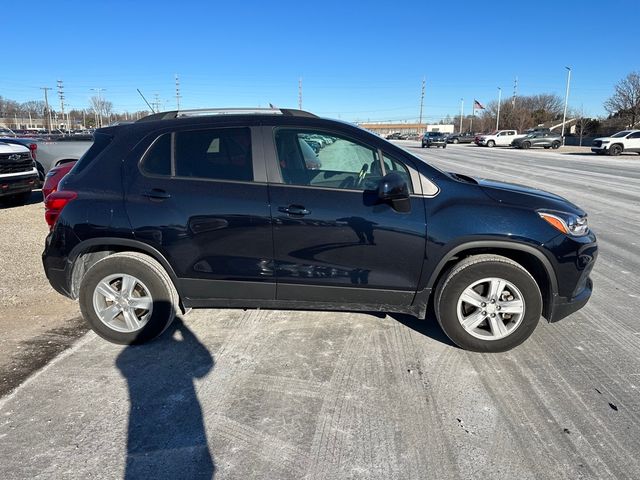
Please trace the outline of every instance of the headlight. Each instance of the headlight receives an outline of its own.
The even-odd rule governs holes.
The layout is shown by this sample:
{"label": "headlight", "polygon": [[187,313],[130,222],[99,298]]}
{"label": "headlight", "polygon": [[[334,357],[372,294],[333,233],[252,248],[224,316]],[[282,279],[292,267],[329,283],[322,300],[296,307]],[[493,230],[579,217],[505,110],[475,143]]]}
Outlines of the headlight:
{"label": "headlight", "polygon": [[600,142],[603,144],[608,143],[610,143],[610,141],[606,140],[604,140]]}
{"label": "headlight", "polygon": [[572,236],[577,237],[586,235],[589,231],[587,216],[578,216],[574,214],[564,212],[552,211],[539,211],[538,213],[540,217],[562,233]]}

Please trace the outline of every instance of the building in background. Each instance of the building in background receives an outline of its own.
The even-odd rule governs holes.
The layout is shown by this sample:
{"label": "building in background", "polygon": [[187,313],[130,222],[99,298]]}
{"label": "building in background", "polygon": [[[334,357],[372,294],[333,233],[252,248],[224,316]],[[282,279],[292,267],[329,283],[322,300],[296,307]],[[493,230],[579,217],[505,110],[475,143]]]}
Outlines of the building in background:
{"label": "building in background", "polygon": [[454,133],[455,126],[452,124],[437,124],[403,123],[381,122],[365,122],[357,124],[360,127],[382,136],[397,132],[402,134],[413,135],[420,135],[426,132],[434,131],[446,133]]}

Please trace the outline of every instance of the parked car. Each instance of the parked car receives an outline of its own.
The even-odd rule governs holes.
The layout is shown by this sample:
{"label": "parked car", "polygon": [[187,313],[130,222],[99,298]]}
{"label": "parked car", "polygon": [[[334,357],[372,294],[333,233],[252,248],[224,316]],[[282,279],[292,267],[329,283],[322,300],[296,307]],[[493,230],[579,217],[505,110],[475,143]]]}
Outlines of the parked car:
{"label": "parked car", "polygon": [[12,130],[8,128],[4,127],[0,127],[0,137],[15,137],[16,135],[16,133]]}
{"label": "parked car", "polygon": [[489,147],[500,146],[510,146],[515,139],[520,138],[525,136],[524,134],[520,135],[518,134],[517,130],[500,130],[490,134],[478,136],[476,137],[475,142],[478,146],[485,146]]}
{"label": "parked car", "polygon": [[8,201],[14,204],[23,204],[29,199],[34,188],[38,180],[38,173],[34,161],[28,148],[18,144],[0,142],[0,200]]}
{"label": "parked car", "polygon": [[422,136],[421,144],[422,148],[429,148],[432,146],[446,148],[447,143],[445,134],[441,132],[427,132]]}
{"label": "parked car", "polygon": [[446,141],[453,144],[464,143],[472,143],[476,136],[472,133],[458,133],[456,134],[452,134],[448,135]]}
{"label": "parked car", "polygon": [[612,156],[617,156],[624,152],[634,152],[640,154],[640,130],[623,130],[609,137],[603,137],[594,139],[592,144],[591,151],[597,154],[608,154]]}
{"label": "parked car", "polygon": [[46,175],[42,189],[43,198],[46,199],[52,193],[56,191],[60,182],[73,167],[76,163],[76,161],[69,161],[61,164],[52,168]]}
{"label": "parked car", "polygon": [[386,136],[386,139],[390,140],[395,139],[401,139],[402,134],[399,132],[395,132]]}
{"label": "parked car", "polygon": [[527,149],[534,147],[543,147],[546,149],[552,148],[553,149],[558,149],[562,144],[562,138],[560,135],[549,132],[540,131],[536,132],[530,133],[523,137],[516,138],[512,143],[512,146],[516,148]]}
{"label": "parked car", "polygon": [[[592,292],[590,274],[597,255],[597,244],[584,211],[559,196],[535,189],[440,171],[409,152],[355,126],[295,110],[257,111],[250,113],[165,112],[146,117],[133,124],[98,129],[94,144],[47,198],[44,213],[50,229],[42,259],[49,282],[59,293],[78,300],[84,318],[101,337],[120,344],[143,343],[162,333],[179,309],[216,307],[316,309],[401,312],[424,318],[431,301],[444,332],[461,348],[490,352],[505,351],[523,342],[533,332],[541,315],[554,322],[585,306]],[[321,151],[321,168],[309,170],[298,146],[304,135],[317,132],[332,139],[335,147]]]}
{"label": "parked car", "polygon": [[89,148],[93,142],[92,136],[68,136],[57,138],[32,138],[28,137],[8,138],[0,138],[0,141],[25,145],[32,151],[42,180],[44,176],[50,169],[59,164],[74,160],[78,160]]}

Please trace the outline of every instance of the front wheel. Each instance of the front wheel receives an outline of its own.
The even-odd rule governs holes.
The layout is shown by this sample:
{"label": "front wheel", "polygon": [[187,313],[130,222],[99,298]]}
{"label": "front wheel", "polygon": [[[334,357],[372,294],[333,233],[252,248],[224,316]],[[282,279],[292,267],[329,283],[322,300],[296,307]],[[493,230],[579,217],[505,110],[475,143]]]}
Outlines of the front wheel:
{"label": "front wheel", "polygon": [[169,326],[175,315],[178,302],[178,295],[168,274],[158,262],[149,256],[136,252],[122,252],[105,257],[94,264],[85,274],[80,284],[79,297],[80,308],[84,318],[98,335],[113,343],[122,344],[137,344],[146,342],[158,336]]}
{"label": "front wheel", "polygon": [[621,146],[619,145],[614,145],[610,147],[609,151],[609,155],[612,156],[617,156],[621,154],[623,150]]}
{"label": "front wheel", "polygon": [[531,147],[531,143],[529,142],[523,142],[522,144],[522,148],[525,149],[529,149]]}
{"label": "front wheel", "polygon": [[491,148],[495,146],[495,141],[491,140],[489,140],[486,145]]}
{"label": "front wheel", "polygon": [[557,141],[555,142],[553,142],[551,146],[552,149],[558,149],[561,145],[561,143]]}
{"label": "front wheel", "polygon": [[488,254],[468,257],[457,264],[443,277],[436,290],[434,305],[438,321],[445,333],[455,344],[464,349],[481,352],[501,352],[509,350],[521,344],[532,334],[539,320],[542,310],[542,300],[540,290],[535,280],[527,270],[517,263],[506,257]]}

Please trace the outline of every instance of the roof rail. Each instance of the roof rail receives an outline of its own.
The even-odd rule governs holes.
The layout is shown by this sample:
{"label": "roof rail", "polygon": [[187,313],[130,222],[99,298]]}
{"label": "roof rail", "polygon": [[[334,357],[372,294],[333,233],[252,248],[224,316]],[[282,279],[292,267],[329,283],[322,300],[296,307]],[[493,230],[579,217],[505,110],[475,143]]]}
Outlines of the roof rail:
{"label": "roof rail", "polygon": [[198,109],[178,110],[155,113],[142,118],[136,121],[141,122],[163,120],[173,119],[185,117],[208,116],[225,115],[262,115],[267,114],[306,117],[316,117],[316,115],[302,110],[290,109],[268,108],[218,108],[214,109]]}

